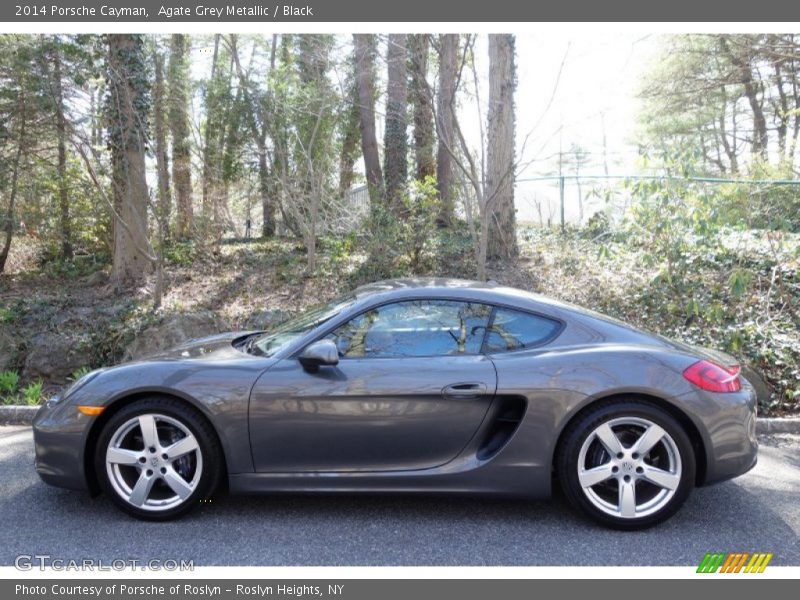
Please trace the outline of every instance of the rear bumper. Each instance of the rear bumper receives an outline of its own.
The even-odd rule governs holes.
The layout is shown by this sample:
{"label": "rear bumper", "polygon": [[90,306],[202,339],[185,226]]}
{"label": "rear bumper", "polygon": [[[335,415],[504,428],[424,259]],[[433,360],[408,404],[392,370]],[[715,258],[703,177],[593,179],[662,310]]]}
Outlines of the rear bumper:
{"label": "rear bumper", "polygon": [[757,463],[758,444],[756,430],[757,397],[753,386],[744,380],[741,392],[723,394],[703,393],[702,404],[708,411],[702,418],[707,434],[706,447],[706,473],[701,485],[708,485],[734,478],[751,470]]}

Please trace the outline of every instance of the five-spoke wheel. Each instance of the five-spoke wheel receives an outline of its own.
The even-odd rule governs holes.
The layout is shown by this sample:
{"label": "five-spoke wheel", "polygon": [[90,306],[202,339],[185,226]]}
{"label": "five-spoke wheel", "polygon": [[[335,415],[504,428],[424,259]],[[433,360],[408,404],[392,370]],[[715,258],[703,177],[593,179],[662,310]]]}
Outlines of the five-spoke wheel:
{"label": "five-spoke wheel", "polygon": [[133,417],[118,428],[106,450],[106,471],[115,491],[135,507],[151,510],[165,510],[181,504],[196,488],[201,476],[203,467],[202,455],[196,438],[183,423],[165,415],[148,413]]}
{"label": "five-spoke wheel", "polygon": [[97,445],[96,466],[101,485],[117,504],[134,516],[149,519],[165,519],[181,515],[215,488],[219,479],[219,446],[206,420],[195,410],[174,400],[154,398],[135,403],[124,408],[112,417],[104,428]]}
{"label": "five-spoke wheel", "polygon": [[558,473],[567,498],[577,507],[599,521],[626,529],[650,526],[672,515],[688,495],[694,480],[694,458],[691,445],[682,427],[666,412],[647,403],[627,400],[600,405],[577,420],[567,431],[559,450]]}

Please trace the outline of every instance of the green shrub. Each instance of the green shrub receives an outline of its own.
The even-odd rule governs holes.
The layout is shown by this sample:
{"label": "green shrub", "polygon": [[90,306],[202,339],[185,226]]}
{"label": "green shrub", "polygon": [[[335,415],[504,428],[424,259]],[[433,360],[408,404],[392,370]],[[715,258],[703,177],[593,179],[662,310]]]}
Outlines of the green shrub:
{"label": "green shrub", "polygon": [[76,381],[80,379],[91,371],[90,367],[84,366],[73,371],[69,379],[72,381]]}
{"label": "green shrub", "polygon": [[43,397],[43,382],[40,380],[37,381],[29,384],[22,389],[22,394],[25,404],[32,406],[40,405]]}
{"label": "green shrub", "polygon": [[19,381],[19,376],[15,371],[7,370],[0,373],[0,394],[11,396],[16,392]]}
{"label": "green shrub", "polygon": [[17,316],[16,312],[12,309],[0,305],[0,323],[6,324],[11,323],[16,320]]}
{"label": "green shrub", "polygon": [[176,242],[165,248],[164,256],[167,263],[174,265],[186,267],[191,266],[195,259],[196,251],[194,244],[191,242]]}

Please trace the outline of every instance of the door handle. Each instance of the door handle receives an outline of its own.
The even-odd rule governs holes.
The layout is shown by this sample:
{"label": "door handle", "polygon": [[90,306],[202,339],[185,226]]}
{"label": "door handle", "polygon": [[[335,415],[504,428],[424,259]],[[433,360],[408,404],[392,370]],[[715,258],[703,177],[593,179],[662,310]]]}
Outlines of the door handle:
{"label": "door handle", "polygon": [[487,389],[486,384],[481,382],[463,382],[447,385],[442,390],[442,395],[446,397],[461,398],[476,398],[485,394]]}

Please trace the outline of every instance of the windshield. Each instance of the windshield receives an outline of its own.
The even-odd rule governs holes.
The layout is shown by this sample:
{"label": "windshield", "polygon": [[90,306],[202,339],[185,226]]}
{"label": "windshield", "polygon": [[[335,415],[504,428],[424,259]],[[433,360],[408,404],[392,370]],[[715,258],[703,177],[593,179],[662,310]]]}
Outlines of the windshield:
{"label": "windshield", "polygon": [[249,352],[269,357],[274,355],[281,348],[307,333],[319,325],[333,317],[352,304],[357,299],[352,295],[347,295],[315,307],[298,316],[283,322],[270,332],[257,336],[250,341],[247,348]]}

